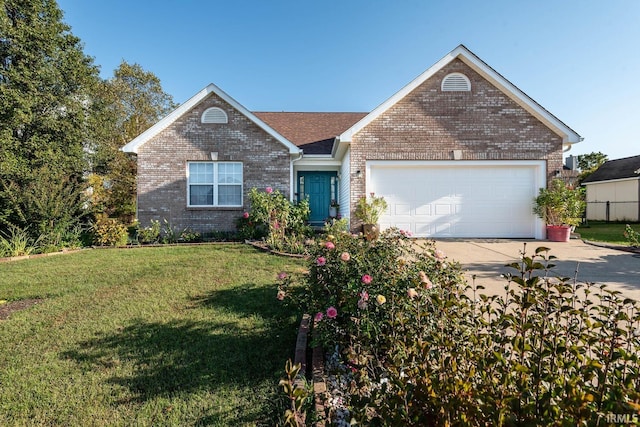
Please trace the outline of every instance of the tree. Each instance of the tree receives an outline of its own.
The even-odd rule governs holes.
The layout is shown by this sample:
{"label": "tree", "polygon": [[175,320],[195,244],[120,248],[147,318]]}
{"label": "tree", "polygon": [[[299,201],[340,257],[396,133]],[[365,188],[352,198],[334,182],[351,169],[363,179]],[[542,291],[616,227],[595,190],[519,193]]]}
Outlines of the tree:
{"label": "tree", "polygon": [[580,183],[599,168],[603,164],[608,160],[608,156],[600,152],[593,152],[588,154],[578,155],[578,167],[581,171],[578,177],[578,182]]}
{"label": "tree", "polygon": [[28,229],[32,233],[63,232],[74,226],[82,215],[84,183],[83,174],[87,168],[84,146],[88,134],[87,119],[91,105],[91,95],[99,79],[92,59],[84,54],[79,39],[70,32],[70,27],[62,22],[62,12],[54,0],[3,0],[1,4],[0,21],[0,232],[12,225]]}
{"label": "tree", "polygon": [[95,99],[97,114],[92,117],[92,127],[93,131],[91,151],[92,171],[91,184],[93,188],[92,207],[95,214],[105,214],[109,216],[119,218],[124,222],[129,222],[135,214],[136,188],[135,184],[136,168],[135,158],[120,151],[121,147],[147,129],[176,107],[171,96],[163,91],[160,81],[153,73],[146,71],[138,64],[130,64],[123,61],[115,71],[112,78],[101,83]]}

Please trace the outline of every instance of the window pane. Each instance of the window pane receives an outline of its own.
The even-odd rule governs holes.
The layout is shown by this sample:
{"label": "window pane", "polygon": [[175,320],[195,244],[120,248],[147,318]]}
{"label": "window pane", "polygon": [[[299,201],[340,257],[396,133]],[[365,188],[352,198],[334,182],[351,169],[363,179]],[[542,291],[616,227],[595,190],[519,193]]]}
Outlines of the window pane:
{"label": "window pane", "polygon": [[238,206],[242,204],[241,186],[237,185],[220,185],[218,189],[218,205],[223,206]]}
{"label": "window pane", "polygon": [[213,183],[213,163],[209,162],[194,162],[189,164],[189,183],[194,184],[201,184],[205,183],[209,184]]}
{"label": "window pane", "polygon": [[213,186],[209,185],[190,185],[190,205],[195,206],[213,206]]}
{"label": "window pane", "polygon": [[242,184],[242,163],[218,163],[218,183],[237,184]]}

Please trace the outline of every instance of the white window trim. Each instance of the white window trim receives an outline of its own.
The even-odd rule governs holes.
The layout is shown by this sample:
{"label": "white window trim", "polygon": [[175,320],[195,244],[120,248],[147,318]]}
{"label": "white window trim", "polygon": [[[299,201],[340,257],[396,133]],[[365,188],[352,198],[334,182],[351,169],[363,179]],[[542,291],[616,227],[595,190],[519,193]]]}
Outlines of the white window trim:
{"label": "white window trim", "polygon": [[[187,207],[192,208],[237,208],[243,206],[244,194],[244,168],[242,162],[224,161],[186,161],[186,169],[187,201]],[[212,184],[214,192],[213,197],[214,204],[210,205],[192,205],[190,202],[191,199],[190,194],[191,184],[189,180],[189,164],[204,163],[213,165],[213,175],[214,179]],[[240,184],[235,184],[219,183],[217,179],[218,175],[218,166],[221,164],[240,164],[242,176]],[[240,185],[240,193],[241,197],[239,205],[220,205],[215,203],[218,201],[218,187],[228,185]],[[207,184],[198,184],[196,183],[192,185],[209,185]]]}

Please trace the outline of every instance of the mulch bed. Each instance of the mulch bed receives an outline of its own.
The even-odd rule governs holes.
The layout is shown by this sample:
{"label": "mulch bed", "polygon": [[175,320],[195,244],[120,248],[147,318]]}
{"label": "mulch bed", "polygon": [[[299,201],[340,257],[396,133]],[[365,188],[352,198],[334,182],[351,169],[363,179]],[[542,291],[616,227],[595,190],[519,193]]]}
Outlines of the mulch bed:
{"label": "mulch bed", "polygon": [[22,300],[14,301],[0,304],[0,320],[5,320],[9,318],[11,314],[18,311],[26,309],[34,305],[39,303],[42,299],[26,299]]}

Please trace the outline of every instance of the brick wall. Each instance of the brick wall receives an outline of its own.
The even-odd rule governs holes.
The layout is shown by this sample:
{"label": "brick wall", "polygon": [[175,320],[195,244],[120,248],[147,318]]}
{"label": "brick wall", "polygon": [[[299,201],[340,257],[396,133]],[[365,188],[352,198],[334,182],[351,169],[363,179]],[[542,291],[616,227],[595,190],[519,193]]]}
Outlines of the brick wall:
{"label": "brick wall", "polygon": [[[562,139],[537,119],[522,108],[457,58],[438,72],[354,136],[351,143],[351,171],[361,170],[363,176],[351,178],[351,206],[353,210],[358,199],[364,195],[366,186],[364,173],[367,160],[453,160],[452,150],[461,150],[461,160],[545,160],[547,164],[547,179],[551,181],[555,170],[562,170]],[[440,87],[442,78],[453,72],[461,72],[471,80],[471,92],[441,92]],[[352,218],[352,228],[358,224]]]}
{"label": "brick wall", "polygon": [[[178,229],[189,228],[197,232],[226,231],[235,229],[234,220],[249,208],[248,192],[252,187],[262,188],[269,186],[279,190],[288,197],[290,186],[290,159],[288,149],[215,94],[211,94],[154,138],[143,145],[138,152],[138,218],[142,226],[147,226],[152,219],[167,220]],[[186,170],[188,161],[211,161],[211,152],[218,152],[218,161],[243,161],[243,208],[187,208],[187,193]],[[204,124],[200,123],[202,113],[209,107],[219,107],[228,114],[228,124]]]}

